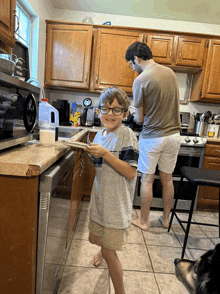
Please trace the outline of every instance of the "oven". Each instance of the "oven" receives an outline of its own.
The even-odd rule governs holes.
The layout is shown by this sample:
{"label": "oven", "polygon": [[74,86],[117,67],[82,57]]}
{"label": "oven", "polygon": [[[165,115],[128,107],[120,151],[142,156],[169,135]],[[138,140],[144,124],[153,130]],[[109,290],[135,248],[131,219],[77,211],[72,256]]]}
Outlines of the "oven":
{"label": "oven", "polygon": [[[179,191],[179,186],[181,178],[181,174],[180,169],[183,166],[188,166],[202,168],[205,149],[206,142],[206,138],[196,137],[198,136],[182,135],[181,138],[181,146],[179,151],[175,168],[173,174],[174,191],[179,193],[179,199],[177,209],[184,210],[188,210],[190,207],[192,197],[196,192],[197,194],[194,209],[196,208],[198,192],[193,184],[184,179],[184,185],[183,189]],[[158,168],[155,173],[155,177],[153,185],[153,199],[151,207],[154,208],[163,208],[162,193],[162,188],[160,180]],[[141,180],[141,174],[142,173],[138,172],[137,183],[136,188],[133,205],[136,206],[140,206],[141,204],[140,190]]]}

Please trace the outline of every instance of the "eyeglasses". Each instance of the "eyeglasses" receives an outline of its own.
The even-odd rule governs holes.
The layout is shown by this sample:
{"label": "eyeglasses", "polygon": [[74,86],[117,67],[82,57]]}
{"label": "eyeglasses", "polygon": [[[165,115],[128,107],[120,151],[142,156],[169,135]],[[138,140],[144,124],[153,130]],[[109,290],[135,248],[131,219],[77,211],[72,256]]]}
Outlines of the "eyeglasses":
{"label": "eyeglasses", "polygon": [[132,60],[130,60],[129,63],[129,68],[133,69],[133,64],[134,64]]}
{"label": "eyeglasses", "polygon": [[116,116],[120,116],[124,111],[124,109],[120,107],[111,108],[107,106],[100,106],[99,109],[101,113],[105,115],[109,113],[111,109],[112,111],[112,113]]}

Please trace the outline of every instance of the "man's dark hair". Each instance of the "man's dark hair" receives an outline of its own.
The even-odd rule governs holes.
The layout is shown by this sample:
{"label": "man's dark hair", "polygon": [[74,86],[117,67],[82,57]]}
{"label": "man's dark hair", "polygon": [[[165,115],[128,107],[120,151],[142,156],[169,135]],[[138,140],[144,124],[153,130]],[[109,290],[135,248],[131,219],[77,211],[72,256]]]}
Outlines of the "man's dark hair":
{"label": "man's dark hair", "polygon": [[126,61],[134,61],[134,56],[136,56],[143,59],[144,60],[148,60],[153,58],[152,53],[149,47],[148,47],[146,43],[140,42],[136,42],[132,44],[127,48],[126,55],[125,54]]}

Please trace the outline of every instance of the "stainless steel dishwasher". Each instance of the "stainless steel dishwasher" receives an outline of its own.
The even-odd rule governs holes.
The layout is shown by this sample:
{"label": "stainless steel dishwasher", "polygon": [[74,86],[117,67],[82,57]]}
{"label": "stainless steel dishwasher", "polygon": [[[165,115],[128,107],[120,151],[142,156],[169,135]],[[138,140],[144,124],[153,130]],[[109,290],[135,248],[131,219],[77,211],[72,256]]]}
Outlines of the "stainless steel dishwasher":
{"label": "stainless steel dishwasher", "polygon": [[68,176],[71,181],[73,175],[74,151],[70,151],[43,173],[40,175],[39,192],[39,210],[38,233],[37,262],[36,291],[37,294],[41,294],[47,291],[51,293],[57,293],[62,275],[71,241],[68,245],[66,245],[69,214],[70,204],[70,197],[62,196],[57,189],[60,182],[65,180]]}

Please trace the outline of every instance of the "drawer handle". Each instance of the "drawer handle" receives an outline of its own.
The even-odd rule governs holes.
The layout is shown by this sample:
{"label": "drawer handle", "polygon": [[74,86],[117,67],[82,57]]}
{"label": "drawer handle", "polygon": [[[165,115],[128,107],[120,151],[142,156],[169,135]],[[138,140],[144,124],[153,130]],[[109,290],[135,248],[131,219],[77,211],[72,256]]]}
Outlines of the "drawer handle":
{"label": "drawer handle", "polygon": [[220,152],[220,150],[215,150],[215,152]]}
{"label": "drawer handle", "polygon": [[170,49],[169,60],[170,61],[171,60],[172,50],[173,49]]}
{"label": "drawer handle", "polygon": [[179,53],[179,56],[178,61],[180,61],[181,54],[181,50]]}

